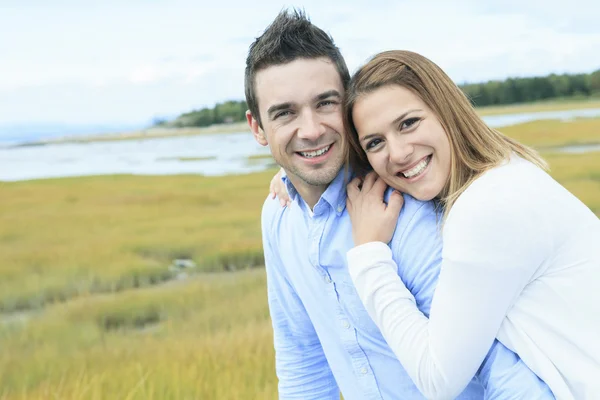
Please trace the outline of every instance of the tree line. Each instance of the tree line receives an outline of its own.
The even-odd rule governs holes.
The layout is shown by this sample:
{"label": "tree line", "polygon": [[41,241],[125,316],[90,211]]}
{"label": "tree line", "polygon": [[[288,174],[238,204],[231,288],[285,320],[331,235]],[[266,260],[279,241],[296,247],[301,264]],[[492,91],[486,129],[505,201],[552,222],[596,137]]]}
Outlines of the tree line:
{"label": "tree line", "polygon": [[[600,95],[600,69],[588,74],[553,74],[543,77],[509,78],[503,81],[495,80],[482,83],[463,84],[459,86],[470,99],[474,106],[502,105],[518,103],[524,103],[557,98],[586,97]],[[234,123],[244,121],[247,105],[244,100],[238,101],[232,100],[217,104],[211,108],[207,107],[182,114],[173,121],[161,120],[155,120],[155,125],[169,127],[204,127],[216,124]]]}
{"label": "tree line", "polygon": [[460,85],[461,89],[465,92],[475,106],[500,105],[531,102],[557,98],[580,97],[588,97],[594,95],[600,95],[600,69],[588,74],[565,74],[559,75],[553,74],[543,77],[511,78],[501,81],[490,81],[482,83]]}

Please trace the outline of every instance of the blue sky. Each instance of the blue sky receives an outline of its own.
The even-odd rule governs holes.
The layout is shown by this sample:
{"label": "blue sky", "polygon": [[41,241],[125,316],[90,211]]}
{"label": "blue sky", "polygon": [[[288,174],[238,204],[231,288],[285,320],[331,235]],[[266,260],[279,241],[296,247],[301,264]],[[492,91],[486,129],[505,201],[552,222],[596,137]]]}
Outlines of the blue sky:
{"label": "blue sky", "polygon": [[419,52],[435,61],[457,82],[473,82],[499,78],[569,72],[590,72],[600,67],[600,2],[588,0],[563,2],[534,0],[524,1],[392,1],[376,0],[360,2],[327,0],[286,3],[264,0],[259,1],[121,0],[88,1],[60,0],[46,1],[24,0],[0,0],[0,124],[56,122],[74,124],[143,124],[158,116],[171,116],[226,100],[243,98],[243,71],[247,49],[283,6],[302,6],[315,23],[333,35],[352,71],[376,52],[391,49],[407,49]]}

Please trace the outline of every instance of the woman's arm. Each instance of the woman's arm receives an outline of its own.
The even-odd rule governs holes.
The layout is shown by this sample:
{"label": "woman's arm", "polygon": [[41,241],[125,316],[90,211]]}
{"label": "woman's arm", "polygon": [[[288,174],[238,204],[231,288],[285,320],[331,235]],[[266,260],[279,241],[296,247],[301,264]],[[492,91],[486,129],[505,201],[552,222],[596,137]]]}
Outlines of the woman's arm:
{"label": "woman's arm", "polygon": [[[497,195],[493,198],[476,198],[456,206],[445,227],[443,259],[439,281],[433,300],[429,320],[418,310],[412,296],[400,279],[389,247],[383,243],[366,243],[351,250],[348,254],[349,270],[358,292],[369,313],[381,330],[387,341],[419,389],[429,398],[455,398],[473,377],[491,346],[509,309],[540,264],[540,254],[546,254],[546,240],[539,234],[540,228],[528,216],[531,212],[507,203],[507,199]],[[377,210],[377,206],[364,199],[369,194],[363,193],[362,201],[358,201],[358,195],[349,188],[349,201],[355,205],[355,210],[351,210],[353,228],[364,233],[356,232],[357,244],[364,243],[376,217],[368,210]],[[357,203],[363,212],[357,211]]]}

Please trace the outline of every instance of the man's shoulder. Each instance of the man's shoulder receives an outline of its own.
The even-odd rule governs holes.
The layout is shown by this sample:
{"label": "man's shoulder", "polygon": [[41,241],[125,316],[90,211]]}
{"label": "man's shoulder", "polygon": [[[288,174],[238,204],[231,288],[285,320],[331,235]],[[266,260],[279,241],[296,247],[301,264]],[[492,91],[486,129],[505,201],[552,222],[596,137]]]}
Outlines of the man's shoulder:
{"label": "man's shoulder", "polygon": [[282,207],[280,203],[278,198],[272,198],[270,193],[265,200],[263,204],[261,216],[261,227],[264,232],[268,232],[273,230],[277,223],[282,217],[286,207]]}
{"label": "man's shoulder", "polygon": [[[398,221],[398,225],[407,224],[415,218],[420,218],[424,216],[433,217],[436,215],[436,204],[432,201],[425,201],[419,200],[403,192],[404,203]],[[389,197],[394,190],[389,187],[385,194],[386,202],[389,198]]]}
{"label": "man's shoulder", "polygon": [[421,201],[407,194],[403,194],[404,203],[398,219],[393,240],[396,241],[416,231],[423,233],[436,233],[439,229],[439,224],[441,221],[441,212],[433,201]]}

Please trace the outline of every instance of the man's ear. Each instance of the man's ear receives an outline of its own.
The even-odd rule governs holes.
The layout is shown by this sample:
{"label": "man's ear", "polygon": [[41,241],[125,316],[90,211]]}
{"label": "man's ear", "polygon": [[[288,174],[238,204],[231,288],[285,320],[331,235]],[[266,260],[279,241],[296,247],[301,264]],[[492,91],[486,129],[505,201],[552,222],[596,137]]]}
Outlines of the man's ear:
{"label": "man's ear", "polygon": [[248,124],[253,134],[255,139],[259,144],[263,146],[267,146],[268,144],[264,131],[260,127],[257,120],[251,114],[250,110],[246,110],[246,116]]}

